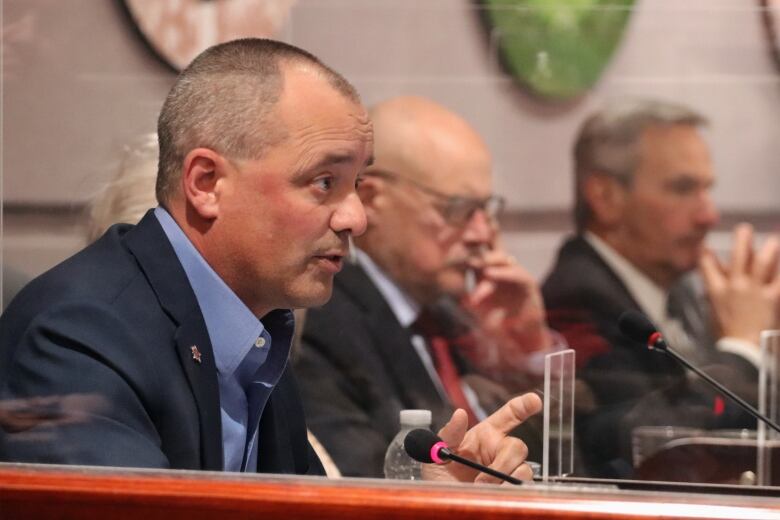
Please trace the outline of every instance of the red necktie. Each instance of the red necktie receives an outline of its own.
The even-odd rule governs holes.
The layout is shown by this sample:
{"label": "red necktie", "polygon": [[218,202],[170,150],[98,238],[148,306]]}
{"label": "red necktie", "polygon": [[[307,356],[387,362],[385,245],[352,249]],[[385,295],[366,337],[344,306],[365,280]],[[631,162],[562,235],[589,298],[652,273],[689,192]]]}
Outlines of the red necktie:
{"label": "red necktie", "polygon": [[428,340],[430,348],[434,358],[434,363],[439,377],[446,393],[452,405],[457,408],[462,408],[467,412],[469,421],[469,427],[474,426],[478,421],[466,397],[461,384],[461,380],[451,354],[449,345],[446,339],[440,336],[431,336]]}

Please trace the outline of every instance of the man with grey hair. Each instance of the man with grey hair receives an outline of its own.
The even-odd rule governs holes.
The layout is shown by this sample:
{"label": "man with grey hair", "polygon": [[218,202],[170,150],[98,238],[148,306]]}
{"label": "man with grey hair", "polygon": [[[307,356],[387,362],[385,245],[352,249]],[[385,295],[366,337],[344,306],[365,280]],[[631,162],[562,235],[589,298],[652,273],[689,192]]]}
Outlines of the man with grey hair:
{"label": "man with grey hair", "polygon": [[[684,425],[714,427],[755,425],[706,388],[687,384],[682,369],[670,359],[627,340],[620,333],[616,322],[622,312],[631,309],[643,312],[658,326],[670,343],[696,363],[716,371],[726,385],[736,387],[746,398],[755,393],[759,331],[777,327],[780,284],[777,274],[778,242],[774,236],[754,255],[752,248],[752,229],[746,225],[737,227],[732,261],[726,269],[705,246],[704,240],[719,218],[710,193],[715,179],[709,152],[699,130],[707,120],[694,111],[680,105],[660,101],[634,100],[613,104],[586,119],[574,145],[577,235],[562,246],[556,263],[542,287],[551,326],[561,331],[577,353],[581,376],[593,391],[596,407],[579,418],[578,429],[583,455],[593,473],[609,476],[630,475],[628,460],[631,428],[641,425]],[[709,302],[695,298],[693,274],[700,264]]]}
{"label": "man with grey hair", "polygon": [[[331,295],[334,275],[342,268],[350,236],[363,233],[367,220],[356,187],[373,154],[372,126],[353,86],[311,54],[281,42],[245,38],[206,49],[178,78],[164,103],[158,123],[160,154],[157,184],[158,205],[136,225],[115,225],[92,245],[27,285],[0,319],[0,460],[76,464],[322,474],[322,468],[307,440],[302,406],[287,362],[294,323],[290,309],[324,304]],[[530,478],[531,470],[524,462],[525,445],[505,433],[542,407],[538,396],[526,395],[511,400],[489,418],[467,431],[465,411],[456,411],[439,433],[454,449],[515,477]],[[429,472],[431,478],[474,481],[476,472],[446,466]]]}

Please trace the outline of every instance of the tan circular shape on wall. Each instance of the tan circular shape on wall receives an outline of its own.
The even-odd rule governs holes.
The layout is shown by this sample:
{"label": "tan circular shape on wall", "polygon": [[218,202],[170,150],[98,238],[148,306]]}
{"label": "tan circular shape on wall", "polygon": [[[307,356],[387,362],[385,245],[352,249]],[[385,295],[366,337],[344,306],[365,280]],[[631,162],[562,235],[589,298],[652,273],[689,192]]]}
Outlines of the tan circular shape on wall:
{"label": "tan circular shape on wall", "polygon": [[297,0],[123,0],[126,8],[139,31],[159,56],[175,69],[181,70],[197,55],[211,45],[243,37],[276,37]]}
{"label": "tan circular shape on wall", "polygon": [[774,62],[777,72],[780,73],[780,0],[759,0],[759,7],[760,7],[765,34],[769,48],[770,55]]}

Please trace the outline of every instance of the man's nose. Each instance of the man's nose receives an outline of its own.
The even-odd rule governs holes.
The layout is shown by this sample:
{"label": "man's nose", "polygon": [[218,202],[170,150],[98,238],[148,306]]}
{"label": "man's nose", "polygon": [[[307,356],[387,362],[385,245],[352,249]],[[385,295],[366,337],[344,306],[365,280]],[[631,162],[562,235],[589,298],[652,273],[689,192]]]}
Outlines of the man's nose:
{"label": "man's nose", "polygon": [[362,235],[365,231],[367,226],[367,220],[364,207],[357,193],[355,192],[349,194],[339,203],[331,217],[331,228],[337,233],[348,231],[351,235],[356,236]]}
{"label": "man's nose", "polygon": [[709,228],[713,227],[718,223],[720,216],[710,193],[706,192],[701,194],[701,199],[696,211],[696,220],[698,224]]}
{"label": "man's nose", "polygon": [[463,236],[463,240],[467,243],[473,245],[490,244],[493,242],[497,229],[497,225],[493,218],[488,216],[484,209],[478,208],[474,212],[469,218],[465,225]]}

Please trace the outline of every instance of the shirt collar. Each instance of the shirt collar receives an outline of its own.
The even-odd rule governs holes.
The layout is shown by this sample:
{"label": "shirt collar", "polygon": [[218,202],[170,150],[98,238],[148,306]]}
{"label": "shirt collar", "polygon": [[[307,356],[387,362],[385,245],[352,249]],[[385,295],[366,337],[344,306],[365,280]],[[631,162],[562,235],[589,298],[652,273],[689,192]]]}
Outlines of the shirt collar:
{"label": "shirt collar", "polygon": [[603,240],[592,232],[586,231],[584,235],[585,240],[592,246],[613,271],[617,274],[641,309],[646,313],[653,323],[660,324],[666,320],[666,309],[667,293],[659,286]]}
{"label": "shirt collar", "polygon": [[216,367],[222,376],[232,374],[244,358],[264,329],[263,324],[226,284],[200,254],[175,221],[165,209],[159,206],[153,211],[172,245],[191,285],[203,315],[214,352]]}
{"label": "shirt collar", "polygon": [[366,253],[359,249],[355,249],[357,262],[364,270],[369,278],[375,285],[386,301],[400,324],[404,327],[409,327],[417,318],[421,309],[419,304],[409,296],[394,282],[390,278]]}

